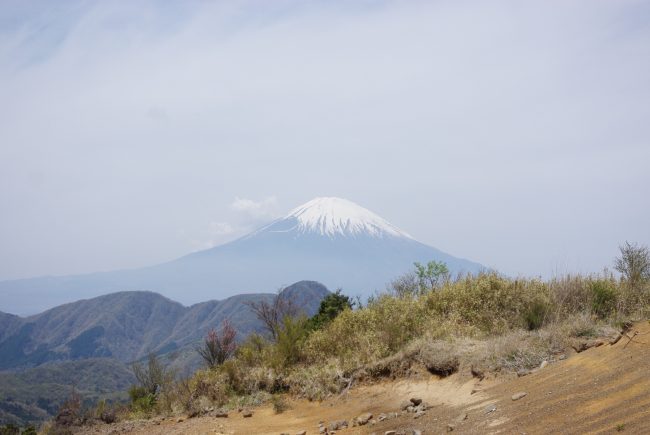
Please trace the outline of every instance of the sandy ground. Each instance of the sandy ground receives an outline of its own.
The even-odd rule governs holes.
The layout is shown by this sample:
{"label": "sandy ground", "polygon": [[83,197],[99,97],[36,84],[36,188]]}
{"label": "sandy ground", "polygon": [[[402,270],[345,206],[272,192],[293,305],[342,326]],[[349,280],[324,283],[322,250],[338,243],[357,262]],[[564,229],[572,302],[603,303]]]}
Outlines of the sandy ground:
{"label": "sandy ground", "polygon": [[[650,434],[650,324],[644,321],[632,328],[640,333],[630,344],[625,337],[614,345],[605,345],[575,354],[524,377],[507,376],[480,382],[467,374],[456,374],[444,379],[429,375],[403,380],[381,383],[354,388],[344,396],[335,397],[323,402],[293,401],[290,409],[281,414],[275,414],[269,406],[257,408],[251,418],[245,418],[235,411],[226,418],[202,417],[179,421],[175,418],[142,422],[127,422],[83,428],[79,434],[111,433],[150,434],[294,434],[304,430],[309,434],[318,434],[319,421],[347,420],[366,412],[378,414],[399,411],[399,404],[413,396],[421,398],[433,406],[418,420],[411,414],[401,414],[395,418],[360,427],[352,427],[336,432],[340,434],[384,434],[387,430],[405,431],[416,428],[424,434],[447,434],[451,423],[454,434],[554,434],[615,433]],[[514,402],[511,397],[518,392],[528,393],[525,397]],[[496,405],[496,410],[486,413],[486,408]]]}

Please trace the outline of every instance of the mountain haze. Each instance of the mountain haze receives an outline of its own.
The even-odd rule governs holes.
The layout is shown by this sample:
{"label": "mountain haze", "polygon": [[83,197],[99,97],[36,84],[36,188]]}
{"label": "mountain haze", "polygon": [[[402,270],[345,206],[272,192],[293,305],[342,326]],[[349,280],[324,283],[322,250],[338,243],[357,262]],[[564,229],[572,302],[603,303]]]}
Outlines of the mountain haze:
{"label": "mountain haze", "polygon": [[475,273],[483,267],[479,264],[453,256],[419,242],[403,231],[365,208],[344,199],[327,197],[314,199],[296,208],[283,217],[246,236],[229,243],[182,257],[176,260],[146,268],[60,277],[46,277],[0,282],[1,310],[20,314],[36,312],[71,300],[96,296],[107,293],[130,290],[151,290],[188,305],[207,299],[222,299],[236,294],[264,292],[282,287],[292,282],[309,279],[321,282],[329,288],[342,288],[347,294],[366,296],[383,289],[390,280],[411,269],[415,261],[424,262],[434,260],[445,262],[452,273],[465,272]]}

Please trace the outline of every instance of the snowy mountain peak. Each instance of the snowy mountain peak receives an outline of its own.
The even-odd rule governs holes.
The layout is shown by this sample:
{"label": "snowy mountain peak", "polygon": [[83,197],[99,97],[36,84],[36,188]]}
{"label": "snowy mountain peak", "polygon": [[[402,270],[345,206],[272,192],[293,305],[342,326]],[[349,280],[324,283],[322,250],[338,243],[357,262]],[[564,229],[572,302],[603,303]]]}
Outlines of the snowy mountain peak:
{"label": "snowy mountain peak", "polygon": [[350,201],[334,197],[318,197],[292,210],[284,219],[295,219],[298,223],[296,230],[301,233],[314,233],[331,237],[339,235],[347,236],[366,235],[374,237],[383,237],[388,236],[412,238],[408,234],[372,212]]}

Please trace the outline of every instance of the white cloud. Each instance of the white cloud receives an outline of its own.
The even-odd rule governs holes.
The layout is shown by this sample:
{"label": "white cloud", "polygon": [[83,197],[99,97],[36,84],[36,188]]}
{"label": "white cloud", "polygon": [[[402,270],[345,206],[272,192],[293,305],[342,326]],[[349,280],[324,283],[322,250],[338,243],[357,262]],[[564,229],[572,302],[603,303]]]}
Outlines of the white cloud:
{"label": "white cloud", "polygon": [[266,220],[273,219],[278,217],[278,202],[276,196],[270,196],[262,200],[258,201],[245,198],[236,197],[234,201],[230,204],[230,208],[235,211],[243,213],[256,220]]}

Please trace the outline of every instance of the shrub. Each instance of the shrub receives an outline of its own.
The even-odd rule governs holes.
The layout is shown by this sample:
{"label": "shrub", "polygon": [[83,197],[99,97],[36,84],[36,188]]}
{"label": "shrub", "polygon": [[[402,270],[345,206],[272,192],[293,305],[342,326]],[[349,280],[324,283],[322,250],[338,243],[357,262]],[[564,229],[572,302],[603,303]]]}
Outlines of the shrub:
{"label": "shrub", "polygon": [[134,375],[140,386],[142,388],[148,393],[153,395],[157,394],[160,389],[170,385],[174,377],[174,373],[168,369],[163,365],[155,354],[151,353],[148,357],[147,364],[145,365],[140,362],[136,362],[132,364],[132,368]]}
{"label": "shrub", "polygon": [[279,332],[282,327],[282,323],[286,317],[294,317],[298,314],[299,309],[285,293],[279,292],[271,302],[264,300],[257,302],[246,303],[256,316],[262,323],[273,340],[277,340]]}
{"label": "shrub", "polygon": [[150,392],[144,387],[132,385],[128,392],[131,402],[131,406],[133,411],[148,414],[152,413],[156,404],[156,398],[154,394]]}
{"label": "shrub", "polygon": [[369,303],[364,309],[355,311],[349,310],[344,311],[322,330],[313,332],[306,341],[304,348],[308,362],[316,363],[320,361],[326,361],[331,358],[335,358],[346,368],[351,368],[385,357],[401,348],[416,335],[420,335],[425,327],[425,314],[423,304],[412,298],[400,299],[386,295],[382,295],[377,299]]}
{"label": "shrub", "polygon": [[620,257],[616,258],[615,263],[615,269],[622,274],[625,279],[633,288],[644,282],[650,280],[650,252],[646,246],[641,246],[625,242],[625,245],[619,247],[620,253]]}
{"label": "shrub", "polygon": [[68,398],[60,407],[54,419],[55,426],[66,428],[78,424],[80,420],[81,402],[81,397],[73,387]]}
{"label": "shrub", "polygon": [[188,401],[190,403],[201,397],[205,397],[218,406],[222,406],[227,403],[229,395],[229,380],[227,375],[223,372],[211,370],[198,370],[189,382],[190,390],[192,394]]}
{"label": "shrub", "polygon": [[419,292],[419,288],[418,277],[414,272],[410,272],[405,274],[398,277],[391,282],[388,288],[388,293],[395,296],[399,298],[412,297]]}
{"label": "shrub", "polygon": [[276,341],[274,348],[275,352],[275,367],[286,367],[296,363],[302,359],[302,345],[308,334],[307,325],[307,319],[304,317],[295,317],[286,316],[283,321],[281,328],[279,328]]}
{"label": "shrub", "polygon": [[270,343],[263,337],[258,334],[253,333],[242,343],[239,346],[236,351],[235,357],[238,363],[248,367],[260,365],[268,358],[267,356],[270,350]]}
{"label": "shrub", "polygon": [[335,318],[342,312],[347,309],[352,309],[352,303],[349,297],[342,294],[340,289],[334,293],[331,293],[321,300],[317,314],[310,318],[307,326],[309,330],[321,329]]}
{"label": "shrub", "polygon": [[289,407],[288,403],[285,398],[281,395],[273,395],[271,399],[271,401],[275,414],[280,414],[289,409]]}
{"label": "shrub", "polygon": [[524,314],[524,319],[526,326],[528,330],[535,330],[540,328],[544,324],[549,308],[548,304],[540,300],[536,300],[527,308]]}
{"label": "shrub", "polygon": [[204,360],[209,369],[222,364],[228,359],[233,356],[236,350],[236,332],[231,323],[227,319],[222,322],[221,330],[217,331],[212,328],[207,335],[202,346],[196,350]]}
{"label": "shrub", "polygon": [[615,309],[617,302],[617,292],[613,282],[606,280],[597,280],[591,283],[591,290],[593,295],[592,304],[592,312],[601,318],[609,317]]}

